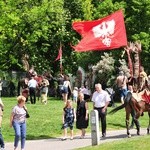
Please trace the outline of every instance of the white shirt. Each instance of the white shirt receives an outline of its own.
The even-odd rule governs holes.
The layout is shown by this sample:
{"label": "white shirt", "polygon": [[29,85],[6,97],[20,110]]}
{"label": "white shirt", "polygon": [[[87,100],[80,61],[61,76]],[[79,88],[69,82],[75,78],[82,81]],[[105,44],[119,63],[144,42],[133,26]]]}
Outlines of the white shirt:
{"label": "white shirt", "polygon": [[77,90],[73,90],[73,96],[78,97],[78,91]]}
{"label": "white shirt", "polygon": [[64,87],[68,87],[70,83],[69,81],[64,81],[63,85]]}
{"label": "white shirt", "polygon": [[94,107],[100,108],[105,106],[106,102],[107,102],[111,101],[110,97],[108,93],[106,91],[102,90],[103,91],[99,92],[96,91],[93,93],[92,100],[94,103]]}
{"label": "white shirt", "polygon": [[12,109],[12,113],[14,114],[13,121],[22,122],[24,122],[26,119],[26,110],[25,112],[24,108],[20,107],[17,105]]}
{"label": "white shirt", "polygon": [[36,88],[37,84],[37,81],[34,79],[30,79],[32,80],[29,80],[28,84],[29,88],[32,87],[32,88]]}
{"label": "white shirt", "polygon": [[81,88],[81,91],[83,94],[90,95],[90,91],[86,88]]}

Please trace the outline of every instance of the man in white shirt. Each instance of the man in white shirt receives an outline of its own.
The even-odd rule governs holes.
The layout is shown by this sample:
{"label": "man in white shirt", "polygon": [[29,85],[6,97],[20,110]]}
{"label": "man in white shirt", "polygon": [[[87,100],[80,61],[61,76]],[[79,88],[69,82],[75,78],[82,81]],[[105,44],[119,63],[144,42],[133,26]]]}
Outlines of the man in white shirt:
{"label": "man in white shirt", "polygon": [[30,98],[31,104],[35,104],[36,102],[36,88],[38,85],[37,81],[35,80],[33,76],[32,76],[28,83],[29,88]]}
{"label": "man in white shirt", "polygon": [[93,94],[92,99],[93,104],[93,108],[98,111],[99,119],[100,121],[101,119],[102,133],[102,137],[105,137],[106,135],[106,120],[107,108],[109,104],[110,100],[111,101],[110,97],[108,93],[102,89],[102,87],[100,83],[99,83],[95,85],[96,90]]}

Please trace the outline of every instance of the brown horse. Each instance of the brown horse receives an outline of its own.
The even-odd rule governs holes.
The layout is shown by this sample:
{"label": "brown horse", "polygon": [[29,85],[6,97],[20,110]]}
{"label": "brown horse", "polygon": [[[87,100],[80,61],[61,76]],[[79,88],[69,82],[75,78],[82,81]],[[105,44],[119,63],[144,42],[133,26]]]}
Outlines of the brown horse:
{"label": "brown horse", "polygon": [[131,137],[131,135],[129,131],[130,130],[129,125],[129,121],[131,112],[134,110],[135,114],[136,113],[134,117],[134,122],[136,126],[137,131],[137,135],[140,135],[140,127],[139,120],[138,122],[139,117],[143,115],[143,112],[148,112],[149,119],[149,123],[147,129],[147,134],[149,134],[150,130],[150,104],[145,101],[142,100],[138,102],[134,99],[131,92],[128,92],[128,93],[125,99],[125,103],[115,108],[109,112],[109,114],[113,114],[113,113],[117,112],[117,111],[122,109],[125,108],[126,114],[126,125],[127,133],[128,137]]}

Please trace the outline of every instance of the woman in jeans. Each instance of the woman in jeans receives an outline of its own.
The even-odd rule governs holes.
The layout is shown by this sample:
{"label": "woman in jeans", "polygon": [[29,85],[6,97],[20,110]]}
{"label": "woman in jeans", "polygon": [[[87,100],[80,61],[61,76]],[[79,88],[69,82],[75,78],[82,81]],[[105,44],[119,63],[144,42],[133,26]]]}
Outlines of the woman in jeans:
{"label": "woman in jeans", "polygon": [[11,116],[10,119],[10,127],[14,126],[13,127],[15,132],[14,147],[14,150],[17,150],[18,145],[20,136],[21,138],[21,150],[24,150],[26,137],[26,113],[25,108],[26,110],[25,104],[26,98],[23,96],[18,96],[17,99],[18,100],[18,104],[15,106],[14,107],[12,110]]}
{"label": "woman in jeans", "polygon": [[71,84],[69,78],[69,76],[65,75],[64,78],[64,80],[62,92],[63,100],[65,104],[67,103],[69,91],[70,90],[72,94]]}

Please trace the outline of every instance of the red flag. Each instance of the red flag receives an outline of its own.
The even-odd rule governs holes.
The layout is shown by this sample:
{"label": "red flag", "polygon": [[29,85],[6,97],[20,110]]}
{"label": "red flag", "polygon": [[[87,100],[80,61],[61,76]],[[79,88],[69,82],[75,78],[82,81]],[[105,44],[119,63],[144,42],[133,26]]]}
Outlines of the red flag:
{"label": "red flag", "polygon": [[77,31],[83,38],[76,46],[73,46],[74,50],[80,52],[94,50],[108,50],[118,48],[122,46],[126,46],[127,44],[126,30],[125,29],[124,20],[122,10],[120,10],[106,17],[99,20],[90,21],[78,22],[74,22],[72,26],[73,26],[73,29]]}
{"label": "red flag", "polygon": [[60,46],[57,58],[56,57],[55,61],[63,59],[62,58],[62,46],[60,44]]}

